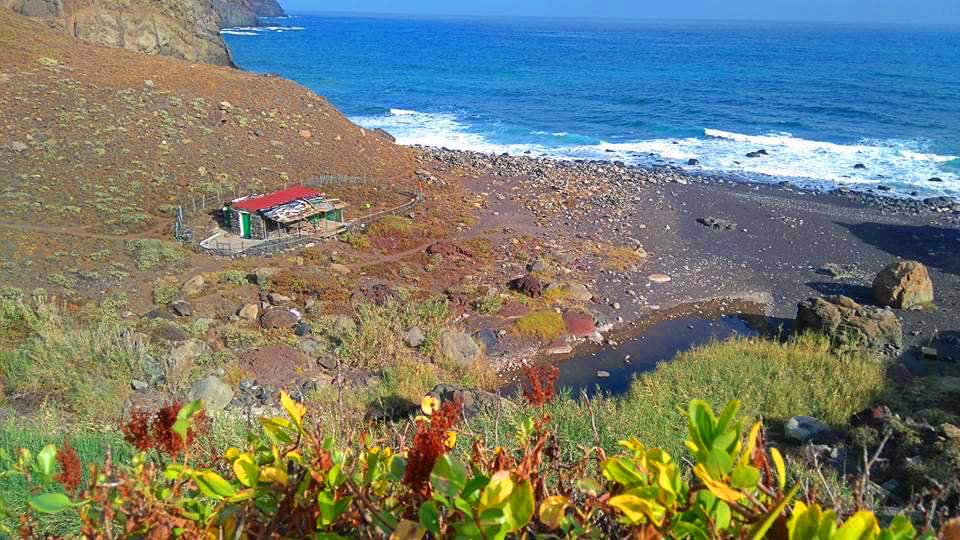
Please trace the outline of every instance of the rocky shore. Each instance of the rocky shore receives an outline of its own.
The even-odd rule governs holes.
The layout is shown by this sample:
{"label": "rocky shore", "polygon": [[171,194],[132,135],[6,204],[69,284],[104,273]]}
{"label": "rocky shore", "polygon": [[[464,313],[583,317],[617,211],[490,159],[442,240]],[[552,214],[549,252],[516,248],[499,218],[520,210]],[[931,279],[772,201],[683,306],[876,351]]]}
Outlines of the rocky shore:
{"label": "rocky shore", "polygon": [[[944,329],[960,327],[958,265],[950,255],[960,249],[960,204],[947,197],[908,199],[891,197],[882,192],[856,192],[844,188],[818,193],[786,183],[761,184],[689,173],[677,167],[645,168],[604,161],[563,161],[525,156],[497,155],[437,148],[421,148],[419,176],[426,184],[444,183],[457,176],[467,177],[466,185],[487,199],[482,210],[490,228],[502,223],[504,216],[530,215],[538,233],[544,245],[581,247],[564,256],[571,270],[595,278],[593,308],[599,325],[607,321],[624,340],[646,320],[672,308],[723,299],[747,300],[763,305],[769,328],[792,328],[798,304],[820,296],[842,295],[867,306],[874,303],[870,287],[879,270],[900,259],[914,259],[927,265],[938,292],[934,308],[896,311],[895,319],[903,322],[904,341],[888,351],[922,372],[929,367],[920,351],[924,347],[939,348],[940,359],[960,358],[960,342]],[[578,255],[597,242],[638,249],[648,255],[641,264],[626,268],[601,267]]]}

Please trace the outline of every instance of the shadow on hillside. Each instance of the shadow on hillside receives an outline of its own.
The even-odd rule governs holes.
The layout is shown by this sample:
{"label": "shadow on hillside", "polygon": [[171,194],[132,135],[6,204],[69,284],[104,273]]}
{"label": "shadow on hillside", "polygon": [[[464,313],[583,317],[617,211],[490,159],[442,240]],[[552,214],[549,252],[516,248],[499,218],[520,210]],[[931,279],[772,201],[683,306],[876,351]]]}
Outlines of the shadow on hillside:
{"label": "shadow on hillside", "polygon": [[874,246],[898,258],[916,260],[934,269],[947,273],[960,274],[960,230],[926,225],[920,226],[870,223],[852,224],[837,222],[836,224],[843,226],[863,242]]}

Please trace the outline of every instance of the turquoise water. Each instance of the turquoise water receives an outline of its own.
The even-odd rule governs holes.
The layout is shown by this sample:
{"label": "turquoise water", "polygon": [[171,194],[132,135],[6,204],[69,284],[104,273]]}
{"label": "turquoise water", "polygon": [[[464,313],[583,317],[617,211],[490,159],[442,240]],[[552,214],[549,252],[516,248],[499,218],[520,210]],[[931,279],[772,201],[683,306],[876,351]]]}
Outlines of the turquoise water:
{"label": "turquoise water", "polygon": [[[296,16],[265,20],[265,28],[228,29],[223,32],[237,65],[251,71],[273,73],[295,80],[323,95],[361,126],[386,128],[400,143],[570,158],[617,160],[648,166],[671,164],[695,171],[726,173],[761,181],[789,180],[816,188],[844,184],[866,189],[883,183],[903,195],[960,195],[960,27],[907,28],[802,24],[545,20],[443,19]],[[769,155],[749,159],[745,153],[764,148]]]}

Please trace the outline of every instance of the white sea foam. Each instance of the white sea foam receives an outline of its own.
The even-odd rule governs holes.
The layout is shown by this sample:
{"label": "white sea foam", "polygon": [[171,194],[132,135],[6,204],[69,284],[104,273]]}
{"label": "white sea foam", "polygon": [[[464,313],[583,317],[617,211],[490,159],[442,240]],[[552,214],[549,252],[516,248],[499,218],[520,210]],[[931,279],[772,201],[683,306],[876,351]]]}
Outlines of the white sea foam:
{"label": "white sea foam", "polygon": [[[920,196],[949,195],[960,196],[960,175],[942,169],[943,164],[959,158],[930,152],[922,141],[898,140],[865,140],[849,145],[803,139],[787,133],[771,133],[763,135],[748,135],[714,129],[705,129],[703,137],[643,140],[623,143],[575,144],[502,144],[491,141],[488,135],[473,128],[456,115],[447,113],[426,113],[394,108],[389,114],[353,118],[356,123],[369,128],[382,128],[394,135],[400,144],[432,146],[495,153],[525,154],[566,159],[620,160],[628,163],[644,165],[670,164],[701,172],[731,174],[756,181],[775,182],[786,180],[809,188],[830,189],[841,184],[864,190],[881,184],[891,187],[894,194],[906,196],[915,191]],[[764,148],[769,155],[749,159],[745,154]],[[567,137],[567,133],[534,131],[533,135]],[[927,180],[938,176],[944,182],[934,184]],[[687,166],[689,159],[699,160],[698,166]],[[854,168],[861,163],[865,168]]]}
{"label": "white sea foam", "polygon": [[288,26],[243,26],[241,27],[233,27],[222,29],[219,34],[254,36],[259,34],[272,32],[279,33],[290,31],[295,31],[304,30],[304,27]]}

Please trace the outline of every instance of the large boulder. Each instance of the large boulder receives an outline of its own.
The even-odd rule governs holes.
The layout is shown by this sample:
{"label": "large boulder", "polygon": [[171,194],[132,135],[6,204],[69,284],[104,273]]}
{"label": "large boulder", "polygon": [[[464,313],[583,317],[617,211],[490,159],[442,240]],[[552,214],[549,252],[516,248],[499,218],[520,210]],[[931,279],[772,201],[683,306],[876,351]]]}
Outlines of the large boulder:
{"label": "large boulder", "polygon": [[201,357],[210,352],[210,348],[203,342],[195,338],[191,338],[175,346],[167,356],[166,367],[168,371],[175,374],[184,373],[193,368]]}
{"label": "large boulder", "polygon": [[208,412],[217,412],[222,410],[234,399],[234,391],[231,386],[218,377],[212,375],[196,382],[190,390],[188,394],[188,401],[202,400],[204,403],[204,409]]}
{"label": "large boulder", "polygon": [[832,296],[823,298],[811,298],[799,303],[795,327],[797,333],[812,330],[822,333],[839,342],[847,343],[874,350],[881,350],[888,347],[898,349],[903,346],[903,334],[900,322],[892,311],[871,306],[862,306],[846,296]]}
{"label": "large boulder", "polygon": [[872,286],[874,298],[881,305],[902,309],[909,309],[931,303],[934,298],[933,285],[926,267],[921,262],[906,260],[890,264],[877,275]]}
{"label": "large boulder", "polygon": [[466,364],[472,361],[479,356],[482,352],[480,348],[476,343],[471,336],[463,332],[451,330],[447,330],[440,335],[440,353],[448,360],[461,364]]}
{"label": "large boulder", "polygon": [[238,315],[240,319],[250,322],[256,321],[259,316],[260,310],[259,306],[255,304],[248,304],[239,310]]}
{"label": "large boulder", "polygon": [[299,317],[292,310],[286,309],[270,309],[264,313],[261,319],[261,326],[266,329],[287,328],[291,328],[299,322]]}
{"label": "large boulder", "polygon": [[181,289],[183,294],[188,297],[193,297],[201,295],[206,284],[204,277],[200,274],[189,279],[183,284]]}
{"label": "large boulder", "polygon": [[281,268],[269,267],[259,267],[252,272],[251,275],[255,284],[262,287],[269,283],[270,279],[281,273]]}
{"label": "large boulder", "polygon": [[590,302],[594,296],[584,284],[573,281],[560,281],[551,283],[546,287],[545,292],[567,297],[584,302]]}

